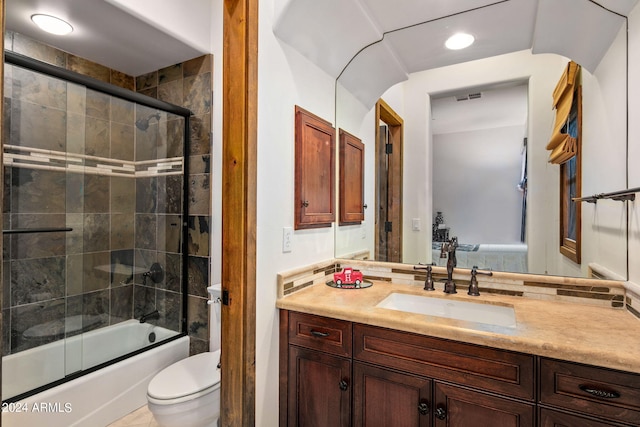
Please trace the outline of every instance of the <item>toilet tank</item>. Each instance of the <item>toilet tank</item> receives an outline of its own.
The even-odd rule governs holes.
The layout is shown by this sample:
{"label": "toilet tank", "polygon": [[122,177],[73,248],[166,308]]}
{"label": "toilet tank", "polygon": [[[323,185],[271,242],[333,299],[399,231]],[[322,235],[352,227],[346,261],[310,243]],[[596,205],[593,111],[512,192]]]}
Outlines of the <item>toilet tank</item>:
{"label": "toilet tank", "polygon": [[221,307],[222,289],[219,283],[206,288],[211,298],[208,302],[209,312],[209,320],[210,344],[209,351],[213,352],[219,350],[221,347]]}

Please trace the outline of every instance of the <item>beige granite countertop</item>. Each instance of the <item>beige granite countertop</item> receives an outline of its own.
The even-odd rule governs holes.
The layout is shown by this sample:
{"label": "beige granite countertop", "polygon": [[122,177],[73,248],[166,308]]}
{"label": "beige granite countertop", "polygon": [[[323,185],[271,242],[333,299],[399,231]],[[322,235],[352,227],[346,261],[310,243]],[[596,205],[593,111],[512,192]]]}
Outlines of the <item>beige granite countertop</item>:
{"label": "beige granite countertop", "polygon": [[[483,294],[478,297],[471,297],[462,292],[454,295],[445,295],[440,291],[428,292],[417,286],[373,281],[373,287],[361,289],[337,289],[321,284],[315,284],[278,300],[277,308],[313,314],[481,345],[633,372],[640,373],[640,320],[625,310],[501,295]],[[392,292],[406,293],[434,297],[502,305],[506,304],[514,307],[516,318],[516,328],[502,327],[380,308],[375,306]]]}

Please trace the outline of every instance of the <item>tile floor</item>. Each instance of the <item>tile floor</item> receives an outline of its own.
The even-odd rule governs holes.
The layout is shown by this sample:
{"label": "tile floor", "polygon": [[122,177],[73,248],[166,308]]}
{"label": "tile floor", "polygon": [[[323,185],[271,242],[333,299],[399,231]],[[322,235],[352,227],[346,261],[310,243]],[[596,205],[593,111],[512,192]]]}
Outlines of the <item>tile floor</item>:
{"label": "tile floor", "polygon": [[140,408],[106,427],[158,427],[158,425],[149,411],[146,405],[145,405]]}

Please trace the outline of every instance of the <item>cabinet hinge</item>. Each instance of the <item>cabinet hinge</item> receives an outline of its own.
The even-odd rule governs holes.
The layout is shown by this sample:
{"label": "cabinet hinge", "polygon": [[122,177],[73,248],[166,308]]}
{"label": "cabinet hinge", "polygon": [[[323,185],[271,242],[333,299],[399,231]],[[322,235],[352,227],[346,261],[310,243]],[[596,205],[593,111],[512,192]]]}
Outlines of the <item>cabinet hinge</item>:
{"label": "cabinet hinge", "polygon": [[228,290],[223,290],[222,292],[222,296],[221,300],[222,304],[227,306],[230,305],[230,301],[229,292]]}
{"label": "cabinet hinge", "polygon": [[388,154],[392,154],[393,152],[393,145],[391,143],[387,143],[385,146],[385,153]]}
{"label": "cabinet hinge", "polygon": [[392,232],[392,222],[386,221],[384,226],[385,230],[385,232]]}

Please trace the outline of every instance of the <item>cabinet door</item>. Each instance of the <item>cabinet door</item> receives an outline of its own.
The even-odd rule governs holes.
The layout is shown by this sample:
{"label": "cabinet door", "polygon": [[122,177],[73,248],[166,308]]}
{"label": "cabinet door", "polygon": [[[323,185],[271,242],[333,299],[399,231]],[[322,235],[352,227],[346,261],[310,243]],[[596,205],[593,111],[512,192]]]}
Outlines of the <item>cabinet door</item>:
{"label": "cabinet door", "polygon": [[435,427],[534,427],[534,405],[518,402],[446,384],[436,382],[434,403]]}
{"label": "cabinet door", "polygon": [[340,190],[339,199],[339,225],[360,224],[364,219],[364,151],[365,147],[361,140],[345,131],[341,129],[339,130],[340,144],[340,157],[339,161],[340,167],[340,181],[339,186]]}
{"label": "cabinet door", "polygon": [[351,363],[349,359],[334,356],[320,352],[293,346],[289,346],[289,375],[288,406],[289,410],[288,423],[289,427],[346,427],[350,425],[351,413]]}
{"label": "cabinet door", "polygon": [[605,423],[601,421],[577,416],[558,411],[542,408],[540,412],[540,421],[539,423],[540,427],[615,427],[620,425],[618,424],[613,424]]}
{"label": "cabinet door", "polygon": [[431,380],[421,377],[396,372],[359,363],[354,363],[354,427],[427,427],[431,425]]}
{"label": "cabinet door", "polygon": [[297,106],[295,112],[296,127],[295,132],[295,211],[294,228],[299,229],[323,227],[330,227],[335,219],[334,202],[335,170],[335,130],[330,123]]}

